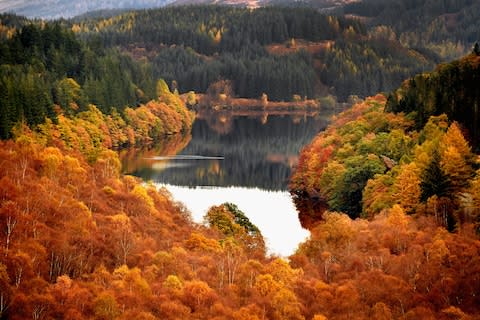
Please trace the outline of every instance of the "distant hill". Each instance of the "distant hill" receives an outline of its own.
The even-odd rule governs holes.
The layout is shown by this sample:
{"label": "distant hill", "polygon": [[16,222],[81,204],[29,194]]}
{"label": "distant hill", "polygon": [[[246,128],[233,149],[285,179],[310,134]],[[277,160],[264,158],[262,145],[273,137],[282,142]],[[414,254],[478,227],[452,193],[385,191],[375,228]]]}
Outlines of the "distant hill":
{"label": "distant hill", "polygon": [[64,0],[5,0],[0,2],[0,12],[13,12],[19,15],[23,15],[32,18],[36,17],[48,19],[68,18],[83,14],[90,11],[95,11],[105,9],[138,9],[160,7],[172,2],[172,0],[80,0],[76,1]]}
{"label": "distant hill", "polygon": [[171,3],[171,5],[201,5],[199,4],[206,5],[212,4],[219,5],[227,5],[245,7],[251,8],[255,8],[263,6],[266,4],[266,0],[176,0]]}
{"label": "distant hill", "polygon": [[228,5],[238,6],[251,8],[255,8],[265,6],[270,6],[274,5],[285,6],[310,7],[321,9],[333,9],[352,3],[359,1],[357,0],[174,0],[171,5],[188,5],[205,4]]}
{"label": "distant hill", "polygon": [[361,0],[265,0],[270,5],[303,6],[311,7],[323,10],[331,10],[339,8],[349,4],[355,3]]}
{"label": "distant hill", "polygon": [[253,10],[230,6],[196,6],[189,7],[176,6],[122,14],[114,19],[89,19],[77,22],[71,27],[78,32],[80,37],[93,40],[106,47],[121,47],[138,60],[146,58],[152,63],[154,77],[164,78],[170,84],[174,79],[180,92],[205,92],[211,84],[221,79],[232,80],[234,95],[245,98],[258,98],[265,92],[272,101],[291,101],[294,95],[310,98],[320,97],[330,94],[345,102],[350,95],[367,96],[380,91],[390,91],[398,87],[404,79],[420,72],[432,70],[436,61],[423,53],[405,47],[398,41],[387,37],[368,35],[362,22],[357,19],[346,19],[340,16],[329,16],[309,7],[263,7]]}
{"label": "distant hill", "polygon": [[291,0],[137,0],[80,0],[76,1],[62,0],[4,0],[0,2],[0,12],[11,12],[31,18],[39,18],[50,19],[69,18],[81,15],[91,11],[103,13],[107,13],[107,16],[111,16],[111,12],[102,10],[119,9],[140,9],[161,7],[167,5],[194,5],[207,4],[226,5],[253,8],[261,7],[271,5],[294,6],[306,6],[324,9],[336,8],[356,1],[358,0],[307,0],[303,1]]}

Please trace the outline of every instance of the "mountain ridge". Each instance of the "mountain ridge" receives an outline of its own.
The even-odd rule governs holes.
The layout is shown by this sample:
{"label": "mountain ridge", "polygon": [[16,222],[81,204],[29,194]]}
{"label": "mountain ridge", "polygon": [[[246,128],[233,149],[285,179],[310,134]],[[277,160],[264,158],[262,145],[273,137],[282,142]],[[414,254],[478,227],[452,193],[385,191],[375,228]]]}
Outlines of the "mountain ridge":
{"label": "mountain ridge", "polygon": [[31,18],[57,19],[62,18],[70,18],[84,14],[90,11],[96,11],[106,9],[142,9],[160,7],[167,5],[174,0],[141,0],[137,1],[131,0],[121,0],[117,1],[111,0],[85,0],[73,2],[66,0],[47,0],[43,1],[39,0],[7,0],[0,4],[0,12],[11,12]]}
{"label": "mountain ridge", "polygon": [[255,8],[272,5],[294,5],[311,6],[317,8],[333,8],[357,1],[358,0],[310,0],[306,1],[288,0],[141,0],[137,1],[131,0],[82,0],[73,2],[66,0],[6,0],[0,3],[0,13],[7,12],[23,15],[29,18],[57,19],[64,18],[70,18],[87,14],[93,12],[104,10],[125,10],[148,9],[166,6],[195,5],[218,5],[239,6],[251,8]]}

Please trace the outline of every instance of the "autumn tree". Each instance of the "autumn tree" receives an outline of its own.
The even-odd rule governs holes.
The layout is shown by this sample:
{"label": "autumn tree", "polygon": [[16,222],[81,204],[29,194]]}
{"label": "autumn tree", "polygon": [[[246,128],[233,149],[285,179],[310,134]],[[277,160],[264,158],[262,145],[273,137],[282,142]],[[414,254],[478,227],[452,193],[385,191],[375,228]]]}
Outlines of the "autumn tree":
{"label": "autumn tree", "polygon": [[246,216],[236,205],[228,203],[223,204],[223,205],[210,208],[205,217],[206,222],[213,228],[217,229],[224,237],[231,237],[241,242],[244,248],[250,255],[258,257],[263,256],[265,252],[265,245],[263,237],[259,229],[253,224],[250,221]]}
{"label": "autumn tree", "polygon": [[193,312],[201,312],[205,308],[207,308],[211,306],[217,298],[215,292],[210,288],[208,284],[202,281],[197,280],[193,280],[185,283],[183,290],[183,295],[182,299],[186,305],[190,307]]}
{"label": "autumn tree", "polygon": [[400,172],[397,176],[394,183],[393,188],[394,192],[393,197],[402,208],[408,213],[414,213],[416,206],[420,203],[421,189],[420,171],[414,162],[405,165],[400,168]]}
{"label": "autumn tree", "polygon": [[4,317],[10,305],[11,301],[12,290],[10,286],[10,280],[7,271],[6,266],[2,264],[0,264],[0,316]]}
{"label": "autumn tree", "polygon": [[464,191],[473,175],[473,170],[472,166],[473,160],[473,155],[470,147],[468,143],[465,139],[461,131],[457,122],[453,122],[448,129],[442,139],[442,146],[443,152],[441,156],[441,168],[449,177],[451,181],[452,192],[456,192],[456,193]]}
{"label": "autumn tree", "polygon": [[300,309],[300,305],[294,293],[288,289],[282,288],[273,296],[272,303],[272,307],[274,310],[273,315],[273,319],[305,320],[305,319],[301,313]]}
{"label": "autumn tree", "polygon": [[120,310],[117,302],[114,297],[108,291],[97,296],[94,302],[94,309],[95,315],[98,319],[107,320],[112,320],[120,315]]}

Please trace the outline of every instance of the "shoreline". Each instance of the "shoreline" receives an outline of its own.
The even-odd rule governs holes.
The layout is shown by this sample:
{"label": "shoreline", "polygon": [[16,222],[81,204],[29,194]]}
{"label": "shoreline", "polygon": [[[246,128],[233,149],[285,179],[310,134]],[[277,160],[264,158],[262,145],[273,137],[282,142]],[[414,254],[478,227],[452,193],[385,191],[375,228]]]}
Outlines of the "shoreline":
{"label": "shoreline", "polygon": [[214,99],[203,94],[196,94],[197,100],[196,108],[210,108],[214,110],[237,110],[268,111],[306,110],[320,110],[320,103],[313,99],[309,99],[298,101],[265,101],[261,99],[245,98],[236,98]]}

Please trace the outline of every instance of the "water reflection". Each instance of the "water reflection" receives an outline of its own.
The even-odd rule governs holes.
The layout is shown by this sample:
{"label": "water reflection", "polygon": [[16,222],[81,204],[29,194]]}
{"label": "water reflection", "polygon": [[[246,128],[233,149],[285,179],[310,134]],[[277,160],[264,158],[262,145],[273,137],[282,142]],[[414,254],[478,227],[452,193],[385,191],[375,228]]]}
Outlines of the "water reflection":
{"label": "water reflection", "polygon": [[256,113],[222,112],[204,112],[198,113],[190,136],[173,136],[147,150],[133,150],[125,151],[122,157],[124,172],[141,177],[147,181],[152,181],[160,186],[166,186],[176,200],[183,202],[191,212],[195,221],[202,222],[204,215],[211,206],[227,202],[235,203],[263,233],[270,252],[286,256],[294,252],[296,246],[309,234],[301,227],[295,207],[287,190],[287,186],[291,171],[297,162],[300,149],[328,124],[329,115],[303,112]]}
{"label": "water reflection", "polygon": [[[146,150],[142,152],[135,150],[124,166],[125,172],[156,182],[192,187],[199,186],[220,186],[224,187],[233,186],[259,188],[267,190],[286,190],[288,181],[292,168],[297,163],[299,150],[312,139],[314,135],[325,127],[327,123],[327,117],[309,113],[295,114],[247,114],[219,113],[213,114],[199,113],[191,131],[192,138],[188,141],[180,140],[184,144],[189,143],[177,153],[165,153],[160,149]],[[169,150],[176,150],[170,146]]]}
{"label": "water reflection", "polygon": [[[180,134],[168,136],[148,148],[132,148],[121,150],[120,154],[120,158],[122,162],[122,169],[125,174],[132,174],[143,178],[146,180],[150,180],[150,176],[148,173],[152,167],[158,167],[159,169],[154,170],[162,171],[161,163],[154,160],[155,156],[174,156],[187,146],[192,137],[190,133],[186,134]],[[164,162],[165,167],[168,167],[168,163]],[[175,166],[175,164],[171,162],[170,166]]]}

